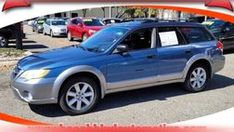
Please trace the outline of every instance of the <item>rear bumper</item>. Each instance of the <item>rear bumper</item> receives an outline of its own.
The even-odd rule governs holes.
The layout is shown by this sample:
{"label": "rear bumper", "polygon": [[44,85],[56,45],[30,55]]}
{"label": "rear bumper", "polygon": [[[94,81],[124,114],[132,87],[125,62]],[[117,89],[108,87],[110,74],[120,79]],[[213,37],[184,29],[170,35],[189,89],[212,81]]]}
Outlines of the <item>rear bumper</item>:
{"label": "rear bumper", "polygon": [[216,55],[218,56],[214,56],[212,60],[212,69],[213,73],[215,73],[223,69],[225,64],[225,57],[222,55]]}

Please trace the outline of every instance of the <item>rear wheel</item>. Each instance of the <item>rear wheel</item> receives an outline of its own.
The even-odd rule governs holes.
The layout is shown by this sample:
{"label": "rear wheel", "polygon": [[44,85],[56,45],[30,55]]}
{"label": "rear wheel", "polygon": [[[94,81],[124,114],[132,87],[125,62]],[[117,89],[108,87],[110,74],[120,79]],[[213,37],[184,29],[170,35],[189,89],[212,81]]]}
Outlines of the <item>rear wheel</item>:
{"label": "rear wheel", "polygon": [[0,35],[0,47],[7,47],[8,45],[8,39],[5,37]]}
{"label": "rear wheel", "polygon": [[185,80],[184,85],[185,89],[191,92],[198,92],[204,90],[208,81],[208,74],[209,76],[208,72],[209,72],[208,68],[202,65],[196,65],[192,67],[190,68],[192,69],[190,69],[186,78],[186,82]]}
{"label": "rear wheel", "polygon": [[68,31],[67,36],[67,37],[69,41],[73,41],[73,38],[70,31],[69,33]]}
{"label": "rear wheel", "polygon": [[79,114],[83,114],[88,112],[92,110],[97,103],[100,97],[100,95],[98,91],[98,86],[95,81],[91,78],[85,77],[74,77],[76,78],[71,78],[70,80],[66,82],[60,94],[59,104],[63,110],[64,111],[69,114],[74,115]]}

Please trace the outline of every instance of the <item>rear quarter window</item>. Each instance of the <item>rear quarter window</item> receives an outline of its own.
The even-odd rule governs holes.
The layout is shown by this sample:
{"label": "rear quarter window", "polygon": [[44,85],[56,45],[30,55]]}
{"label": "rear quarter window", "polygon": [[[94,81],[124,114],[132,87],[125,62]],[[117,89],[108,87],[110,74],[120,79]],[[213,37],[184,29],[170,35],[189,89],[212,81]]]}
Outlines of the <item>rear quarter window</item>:
{"label": "rear quarter window", "polygon": [[181,32],[189,44],[190,43],[196,43],[210,41],[214,40],[213,36],[207,31],[206,30],[205,28],[197,27],[180,27]]}

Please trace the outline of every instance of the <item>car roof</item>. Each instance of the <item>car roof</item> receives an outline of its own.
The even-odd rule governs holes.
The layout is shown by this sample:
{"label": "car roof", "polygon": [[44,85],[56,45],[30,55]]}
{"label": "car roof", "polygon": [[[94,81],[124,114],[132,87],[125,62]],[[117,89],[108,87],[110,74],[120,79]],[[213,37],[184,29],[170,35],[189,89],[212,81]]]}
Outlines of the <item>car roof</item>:
{"label": "car roof", "polygon": [[145,27],[157,26],[155,27],[166,26],[170,27],[173,26],[177,26],[184,27],[182,26],[186,27],[184,26],[189,27],[187,26],[192,27],[202,27],[204,26],[199,23],[187,22],[155,22],[149,21],[151,22],[143,21],[135,21],[131,22],[126,22],[118,24],[115,24],[111,26],[114,27],[121,27],[131,29]]}

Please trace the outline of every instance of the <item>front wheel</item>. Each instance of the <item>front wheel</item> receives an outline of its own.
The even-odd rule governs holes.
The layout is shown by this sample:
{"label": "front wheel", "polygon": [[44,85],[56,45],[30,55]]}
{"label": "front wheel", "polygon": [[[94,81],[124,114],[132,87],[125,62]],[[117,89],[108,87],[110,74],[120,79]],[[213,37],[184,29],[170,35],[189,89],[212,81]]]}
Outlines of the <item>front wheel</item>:
{"label": "front wheel", "polygon": [[8,39],[6,37],[2,36],[0,36],[0,47],[7,47],[8,45]]}
{"label": "front wheel", "polygon": [[88,38],[87,34],[83,34],[82,39],[82,41],[84,41]]}
{"label": "front wheel", "polygon": [[186,82],[185,80],[184,85],[185,89],[191,92],[198,92],[204,90],[208,81],[208,71],[209,71],[205,66],[201,65],[198,65],[194,66],[190,69],[186,78]]}
{"label": "front wheel", "polygon": [[70,31],[67,33],[67,37],[69,41],[73,41],[73,38]]}
{"label": "front wheel", "polygon": [[54,35],[52,29],[50,32],[50,35],[53,39]]}
{"label": "front wheel", "polygon": [[98,86],[94,80],[90,78],[86,77],[74,77],[76,78],[72,78],[68,81],[64,85],[60,94],[59,104],[62,109],[67,113],[71,115],[83,114],[88,112],[92,110],[97,103],[100,97],[99,91],[98,90]]}

